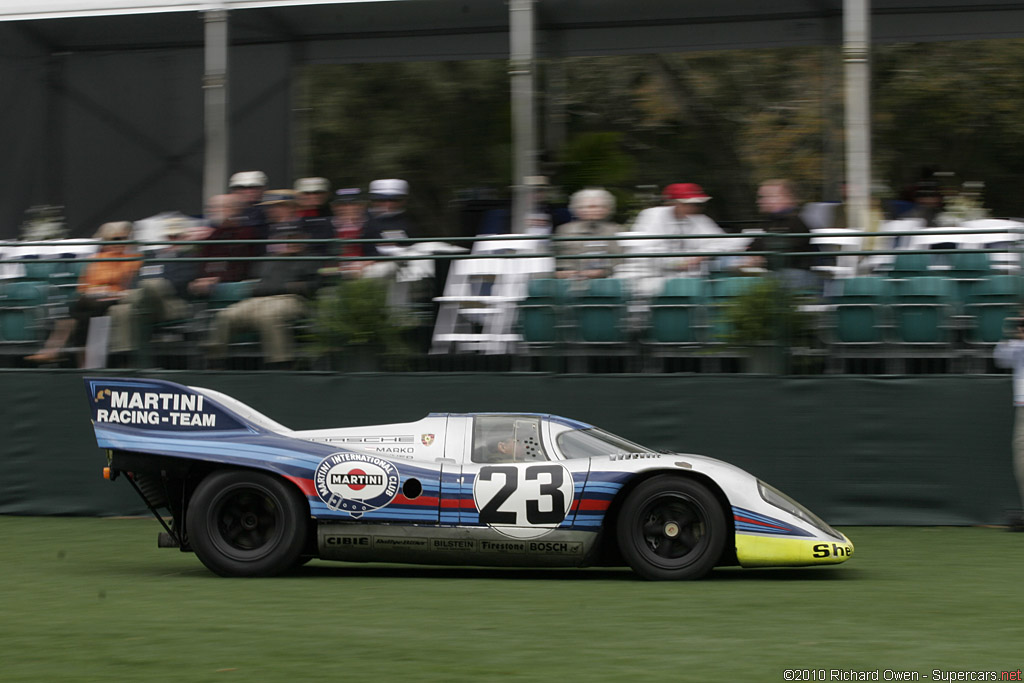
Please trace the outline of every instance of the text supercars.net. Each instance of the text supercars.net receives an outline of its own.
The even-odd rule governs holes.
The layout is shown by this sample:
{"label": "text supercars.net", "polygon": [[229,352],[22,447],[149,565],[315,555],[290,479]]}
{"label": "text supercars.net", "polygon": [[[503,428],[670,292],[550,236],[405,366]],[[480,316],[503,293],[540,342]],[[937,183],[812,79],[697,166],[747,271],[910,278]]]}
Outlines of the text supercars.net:
{"label": "text supercars.net", "polygon": [[927,672],[887,669],[860,670],[844,669],[786,669],[783,674],[784,681],[968,681],[1024,681],[1021,669],[1013,670],[979,670],[975,671],[934,669]]}

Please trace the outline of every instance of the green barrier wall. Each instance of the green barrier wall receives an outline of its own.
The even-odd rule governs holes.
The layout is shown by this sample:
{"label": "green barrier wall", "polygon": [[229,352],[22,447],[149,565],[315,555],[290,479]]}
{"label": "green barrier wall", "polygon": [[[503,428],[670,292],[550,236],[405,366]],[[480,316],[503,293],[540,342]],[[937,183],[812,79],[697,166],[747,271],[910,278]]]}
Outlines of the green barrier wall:
{"label": "green barrier wall", "polygon": [[[772,483],[835,524],[958,525],[1003,522],[1006,509],[1019,506],[1011,465],[1010,440],[1012,424],[1011,385],[1009,376],[787,378],[762,376],[448,374],[430,375],[368,374],[188,373],[153,372],[146,375],[215,389],[236,397],[289,427],[297,429],[417,420],[429,412],[510,411],[550,412],[590,422],[651,447],[706,454],[729,461]],[[126,482],[108,483],[101,478],[104,454],[95,446],[80,373],[16,371],[0,372],[0,514],[85,515],[139,514],[145,511]]]}

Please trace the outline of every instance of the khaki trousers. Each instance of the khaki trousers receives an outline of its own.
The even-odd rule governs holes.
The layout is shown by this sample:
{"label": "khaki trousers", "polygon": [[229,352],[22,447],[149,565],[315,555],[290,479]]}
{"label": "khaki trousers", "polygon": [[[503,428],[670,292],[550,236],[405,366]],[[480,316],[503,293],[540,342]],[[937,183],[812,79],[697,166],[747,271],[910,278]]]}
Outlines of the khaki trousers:
{"label": "khaki trousers", "polygon": [[239,331],[255,330],[259,332],[266,361],[276,363],[289,362],[294,359],[294,346],[290,324],[306,314],[307,309],[305,299],[296,295],[275,295],[244,300],[218,312],[213,321],[210,339],[210,356],[214,358],[224,358],[232,334]]}
{"label": "khaki trousers", "polygon": [[138,348],[138,330],[140,326],[139,316],[145,314],[150,323],[184,319],[188,314],[188,305],[177,294],[169,281],[163,278],[141,279],[138,288],[128,291],[120,302],[109,309],[107,313],[111,318],[111,329],[109,339],[109,351],[113,353],[131,352]]}

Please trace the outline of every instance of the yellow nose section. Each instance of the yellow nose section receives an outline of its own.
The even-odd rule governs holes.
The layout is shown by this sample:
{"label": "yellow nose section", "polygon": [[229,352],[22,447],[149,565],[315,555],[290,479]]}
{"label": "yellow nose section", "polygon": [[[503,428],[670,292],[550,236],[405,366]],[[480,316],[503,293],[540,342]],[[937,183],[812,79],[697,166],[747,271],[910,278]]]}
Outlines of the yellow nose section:
{"label": "yellow nose section", "polygon": [[833,540],[782,538],[737,534],[736,539],[737,558],[742,567],[752,567],[806,566],[820,564],[836,564],[844,562],[853,556],[854,547],[851,541],[843,534],[843,541]]}

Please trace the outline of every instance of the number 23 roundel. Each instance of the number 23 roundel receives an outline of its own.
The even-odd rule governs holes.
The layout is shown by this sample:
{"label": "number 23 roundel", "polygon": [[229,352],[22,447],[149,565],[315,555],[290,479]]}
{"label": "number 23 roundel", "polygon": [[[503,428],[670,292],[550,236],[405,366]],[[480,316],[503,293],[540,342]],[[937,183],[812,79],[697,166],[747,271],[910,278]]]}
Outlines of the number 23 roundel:
{"label": "number 23 roundel", "polygon": [[536,538],[550,532],[564,520],[570,509],[573,497],[573,481],[570,472],[560,464],[538,464],[529,466],[499,465],[482,467],[475,480],[473,488],[474,501],[479,512],[479,520],[506,536],[522,539]]}

